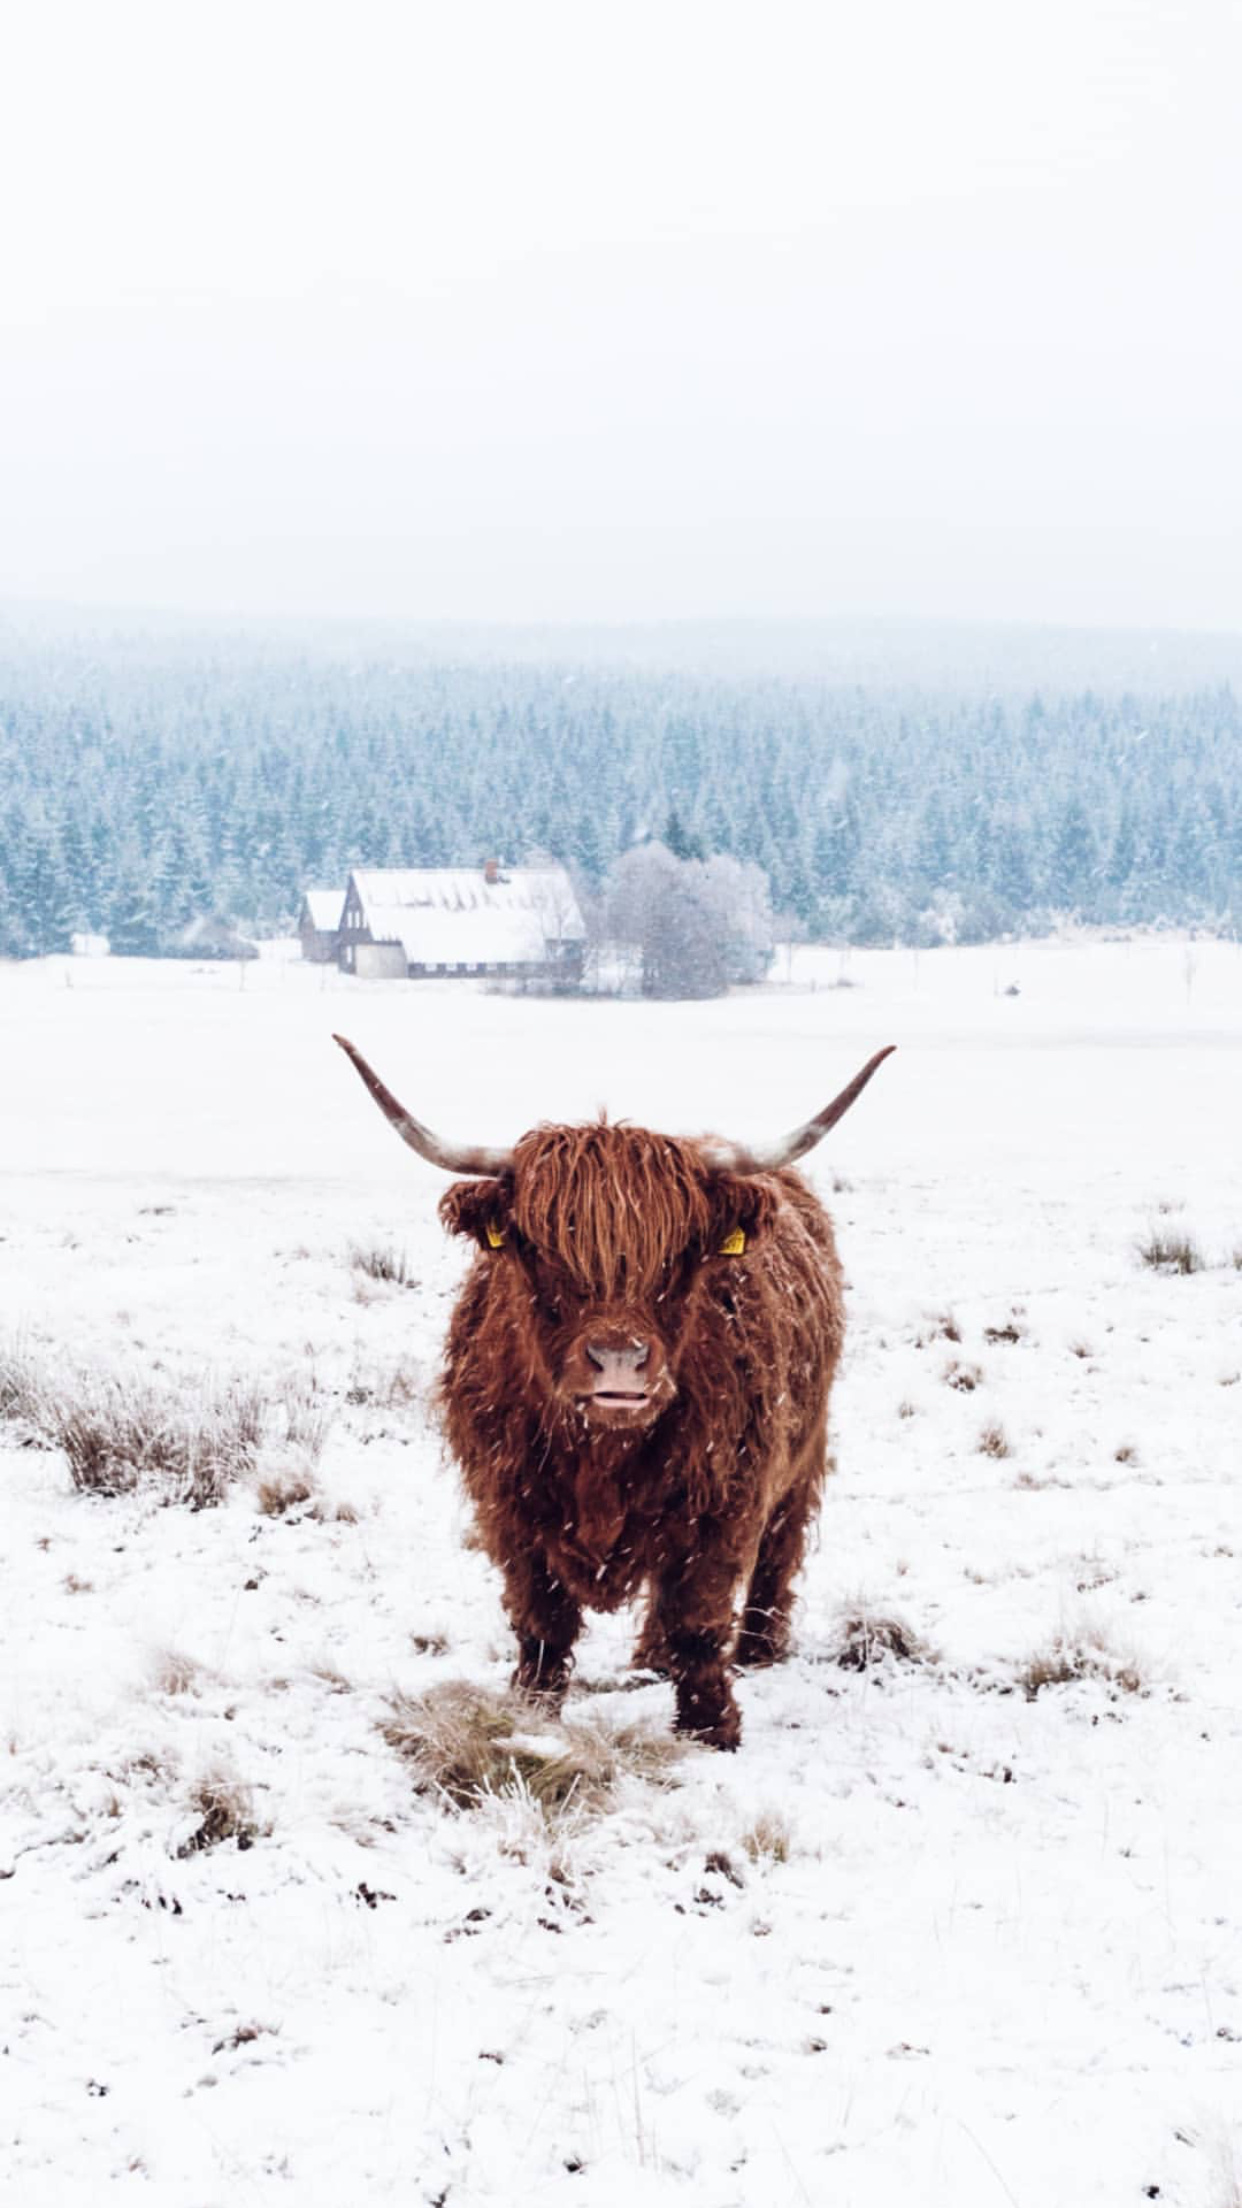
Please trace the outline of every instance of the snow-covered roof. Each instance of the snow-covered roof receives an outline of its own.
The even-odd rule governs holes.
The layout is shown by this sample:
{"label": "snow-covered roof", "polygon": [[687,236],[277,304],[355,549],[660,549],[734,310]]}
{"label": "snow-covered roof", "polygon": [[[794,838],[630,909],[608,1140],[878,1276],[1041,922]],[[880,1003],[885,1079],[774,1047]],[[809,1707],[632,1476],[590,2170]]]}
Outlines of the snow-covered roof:
{"label": "snow-covered roof", "polygon": [[585,925],[568,875],[564,867],[504,869],[489,880],[483,869],[357,870],[351,877],[367,927],[374,941],[400,941],[410,964],[521,964],[542,961],[549,943],[579,942],[585,935]]}
{"label": "snow-covered roof", "polygon": [[310,888],[305,893],[305,903],[312,927],[319,932],[332,933],[339,929],[346,893],[344,888],[334,889]]}

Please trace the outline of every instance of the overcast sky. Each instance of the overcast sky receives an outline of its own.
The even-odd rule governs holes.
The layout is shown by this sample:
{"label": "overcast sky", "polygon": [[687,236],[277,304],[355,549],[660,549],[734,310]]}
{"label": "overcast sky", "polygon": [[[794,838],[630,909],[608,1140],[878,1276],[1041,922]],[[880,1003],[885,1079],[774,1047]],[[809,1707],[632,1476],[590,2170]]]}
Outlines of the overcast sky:
{"label": "overcast sky", "polygon": [[6,12],[0,63],[0,596],[244,612],[526,621],[882,613],[1242,628],[1242,14],[1234,0],[752,0],[399,0],[32,3]]}

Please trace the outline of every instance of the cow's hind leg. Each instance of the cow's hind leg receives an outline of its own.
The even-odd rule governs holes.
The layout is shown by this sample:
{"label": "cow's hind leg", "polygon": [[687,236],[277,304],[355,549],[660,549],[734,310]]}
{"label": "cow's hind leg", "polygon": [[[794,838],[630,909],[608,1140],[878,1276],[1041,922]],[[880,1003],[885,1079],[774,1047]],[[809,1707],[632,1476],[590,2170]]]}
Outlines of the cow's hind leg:
{"label": "cow's hind leg", "polygon": [[568,1684],[573,1648],[582,1624],[581,1608],[552,1573],[541,1554],[534,1552],[519,1559],[506,1560],[504,1567],[506,1607],[518,1638],[518,1662],[511,1683],[521,1691],[539,1696],[559,1705]]}
{"label": "cow's hind leg", "polygon": [[788,1652],[792,1601],[792,1582],[800,1567],[804,1553],[808,1523],[817,1490],[809,1482],[784,1494],[765,1527],[742,1613],[734,1660],[741,1667],[760,1667],[782,1660]]}

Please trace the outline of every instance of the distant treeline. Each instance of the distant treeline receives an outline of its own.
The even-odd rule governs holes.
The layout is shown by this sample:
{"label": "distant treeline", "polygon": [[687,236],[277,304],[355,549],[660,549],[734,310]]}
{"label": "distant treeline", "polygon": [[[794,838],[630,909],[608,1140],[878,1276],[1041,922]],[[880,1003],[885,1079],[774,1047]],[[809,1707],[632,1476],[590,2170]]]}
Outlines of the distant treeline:
{"label": "distant treeline", "polygon": [[268,933],[291,928],[305,885],[342,882],[349,866],[468,864],[544,851],[575,865],[588,887],[602,883],[620,853],[675,821],[686,850],[755,860],[769,875],[774,905],[818,938],[864,943],[976,940],[1043,927],[1062,914],[1093,922],[1237,926],[1242,919],[1242,712],[1229,687],[1174,695],[951,696],[736,675],[723,679],[637,667],[352,661],[273,650],[126,644],[0,653],[0,953],[28,955],[66,948],[74,931],[105,932],[118,952],[167,948],[192,918],[216,909]]}

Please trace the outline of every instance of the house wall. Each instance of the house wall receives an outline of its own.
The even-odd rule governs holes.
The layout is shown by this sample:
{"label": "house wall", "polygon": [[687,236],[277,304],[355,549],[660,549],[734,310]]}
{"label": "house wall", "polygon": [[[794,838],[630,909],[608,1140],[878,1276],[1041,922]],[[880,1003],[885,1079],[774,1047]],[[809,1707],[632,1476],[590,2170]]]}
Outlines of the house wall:
{"label": "house wall", "polygon": [[309,920],[303,920],[299,932],[303,957],[313,962],[322,963],[330,962],[336,959],[340,939],[338,933],[314,929]]}
{"label": "house wall", "polygon": [[384,943],[356,942],[343,946],[343,958],[348,958],[348,969],[361,979],[381,979],[406,978],[408,968],[404,951],[400,944]]}

